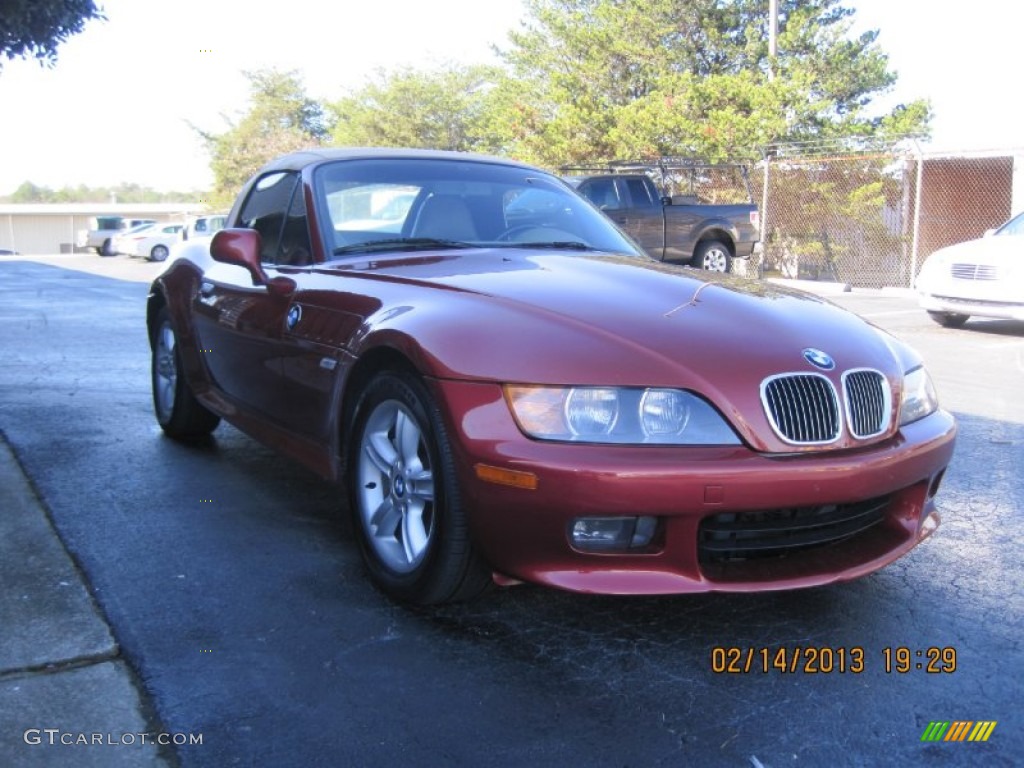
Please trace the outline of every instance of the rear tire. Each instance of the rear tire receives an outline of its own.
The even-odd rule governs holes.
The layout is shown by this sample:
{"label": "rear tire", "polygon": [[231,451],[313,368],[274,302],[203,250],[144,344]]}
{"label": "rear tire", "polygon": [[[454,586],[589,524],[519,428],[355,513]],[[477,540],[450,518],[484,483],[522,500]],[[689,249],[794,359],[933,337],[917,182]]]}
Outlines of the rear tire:
{"label": "rear tire", "polygon": [[151,260],[157,262],[162,262],[167,259],[169,252],[167,246],[161,245],[157,245],[152,248],[150,255]]}
{"label": "rear tire", "polygon": [[185,378],[176,336],[166,306],[159,311],[153,332],[151,374],[154,408],[158,423],[168,436],[179,440],[190,441],[207,436],[219,425],[220,417],[205,408],[194,396]]}
{"label": "rear tire", "polygon": [[347,468],[349,503],[364,561],[377,588],[394,599],[423,606],[469,599],[486,590],[491,578],[474,551],[457,481],[453,457],[440,410],[419,378],[401,371],[382,371],[372,378],[359,397],[353,416]]}
{"label": "rear tire", "polygon": [[107,257],[116,255],[113,249],[113,244],[111,239],[106,239],[98,250],[99,255]]}
{"label": "rear tire", "polygon": [[695,251],[692,263],[695,267],[708,271],[723,273],[731,272],[732,264],[732,256],[728,246],[718,240],[710,240],[699,243]]}
{"label": "rear tire", "polygon": [[962,328],[970,317],[966,314],[928,311],[928,314],[933,321],[946,328]]}

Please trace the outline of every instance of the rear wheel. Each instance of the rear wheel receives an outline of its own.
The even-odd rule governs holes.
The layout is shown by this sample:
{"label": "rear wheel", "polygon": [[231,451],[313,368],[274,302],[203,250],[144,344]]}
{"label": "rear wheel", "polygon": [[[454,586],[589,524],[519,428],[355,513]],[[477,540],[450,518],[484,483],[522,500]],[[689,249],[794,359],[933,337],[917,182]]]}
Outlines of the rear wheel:
{"label": "rear wheel", "polygon": [[419,379],[405,372],[385,371],[376,375],[364,389],[356,406],[348,456],[349,499],[364,560],[377,587],[396,600],[425,605],[468,599],[482,592],[490,581],[471,544],[467,520],[456,479],[453,457],[439,409]]}
{"label": "rear wheel", "polygon": [[928,314],[933,321],[946,328],[960,328],[966,323],[969,318],[967,314],[928,311]]}
{"label": "rear wheel", "polygon": [[98,250],[98,251],[101,256],[115,256],[112,240],[108,238],[104,241],[102,245]]}
{"label": "rear wheel", "polygon": [[220,417],[212,413],[196,400],[184,376],[176,336],[165,306],[159,312],[155,326],[152,344],[152,386],[155,414],[162,429],[170,437],[183,440],[196,439],[210,434],[219,423]]}
{"label": "rear wheel", "polygon": [[152,248],[150,256],[152,261],[160,262],[165,261],[169,253],[167,246],[163,245],[157,245]]}
{"label": "rear wheel", "polygon": [[694,253],[693,265],[701,269],[714,272],[727,273],[731,271],[732,257],[728,247],[722,242],[715,240],[700,242]]}

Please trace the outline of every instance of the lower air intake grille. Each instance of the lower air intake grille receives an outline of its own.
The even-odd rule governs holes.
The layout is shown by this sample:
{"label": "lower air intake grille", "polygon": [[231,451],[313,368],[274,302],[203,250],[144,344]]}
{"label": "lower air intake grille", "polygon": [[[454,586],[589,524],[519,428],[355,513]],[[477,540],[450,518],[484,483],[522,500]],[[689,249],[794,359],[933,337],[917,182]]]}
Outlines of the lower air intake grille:
{"label": "lower air intake grille", "polygon": [[888,496],[865,501],[845,504],[736,513],[722,513],[702,519],[699,528],[699,555],[702,562],[708,563],[783,556],[794,551],[837,542],[855,535],[879,523],[884,517],[889,501]]}

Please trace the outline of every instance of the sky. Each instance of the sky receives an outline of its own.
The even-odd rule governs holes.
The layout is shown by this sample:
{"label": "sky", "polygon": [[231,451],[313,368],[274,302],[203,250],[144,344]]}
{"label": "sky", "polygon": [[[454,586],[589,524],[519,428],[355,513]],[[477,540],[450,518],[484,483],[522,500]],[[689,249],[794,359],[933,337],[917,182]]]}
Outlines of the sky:
{"label": "sky", "polygon": [[[521,0],[394,0],[379,3],[288,0],[279,7],[236,0],[100,0],[108,21],[93,22],[59,48],[57,65],[46,69],[34,61],[4,61],[0,70],[0,195],[12,193],[24,180],[47,187],[112,185],[129,181],[160,190],[198,190],[210,186],[209,159],[193,126],[218,133],[246,109],[247,84],[242,71],[272,67],[299,71],[310,97],[331,102],[367,83],[377,70],[406,66],[429,68],[451,63],[496,62],[492,46],[506,45],[508,31],[518,28],[524,15]],[[899,77],[895,90],[878,101],[884,105],[929,98],[935,111],[929,151],[1024,148],[1024,102],[1015,92],[1024,6],[1019,0],[973,0],[957,15],[950,11],[958,6],[927,0],[846,0],[844,5],[856,9],[855,30],[879,29],[878,41]]]}

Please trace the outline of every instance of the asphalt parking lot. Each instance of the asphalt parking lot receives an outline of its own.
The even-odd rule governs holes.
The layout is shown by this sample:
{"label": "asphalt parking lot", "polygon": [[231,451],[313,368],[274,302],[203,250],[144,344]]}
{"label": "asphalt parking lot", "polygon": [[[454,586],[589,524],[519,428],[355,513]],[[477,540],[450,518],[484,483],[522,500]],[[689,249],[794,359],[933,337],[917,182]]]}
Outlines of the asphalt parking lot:
{"label": "asphalt parking lot", "polygon": [[[146,283],[161,265],[82,254],[32,262],[0,257],[0,426],[117,641],[117,660],[129,668],[152,720],[171,733],[203,734],[203,743],[175,748],[165,759],[184,766],[263,765],[559,765],[629,766],[1018,765],[1024,762],[1021,715],[1024,543],[1018,532],[1024,505],[1024,406],[1018,394],[1024,370],[1024,324],[981,320],[955,331],[932,324],[903,291],[830,292],[827,297],[904,338],[920,351],[935,378],[943,406],[956,414],[960,427],[957,451],[938,499],[944,523],[931,539],[892,566],[858,582],[789,593],[628,599],[574,595],[526,586],[499,591],[476,603],[423,612],[392,605],[367,583],[337,490],[223,425],[207,448],[188,448],[164,439],[152,419],[143,315]],[[799,648],[829,649],[832,670],[720,669],[725,655]],[[932,742],[921,738],[933,721],[997,723],[986,742]],[[75,763],[77,753],[42,746],[11,753],[33,765]],[[25,724],[5,722],[0,743],[20,740]]]}

